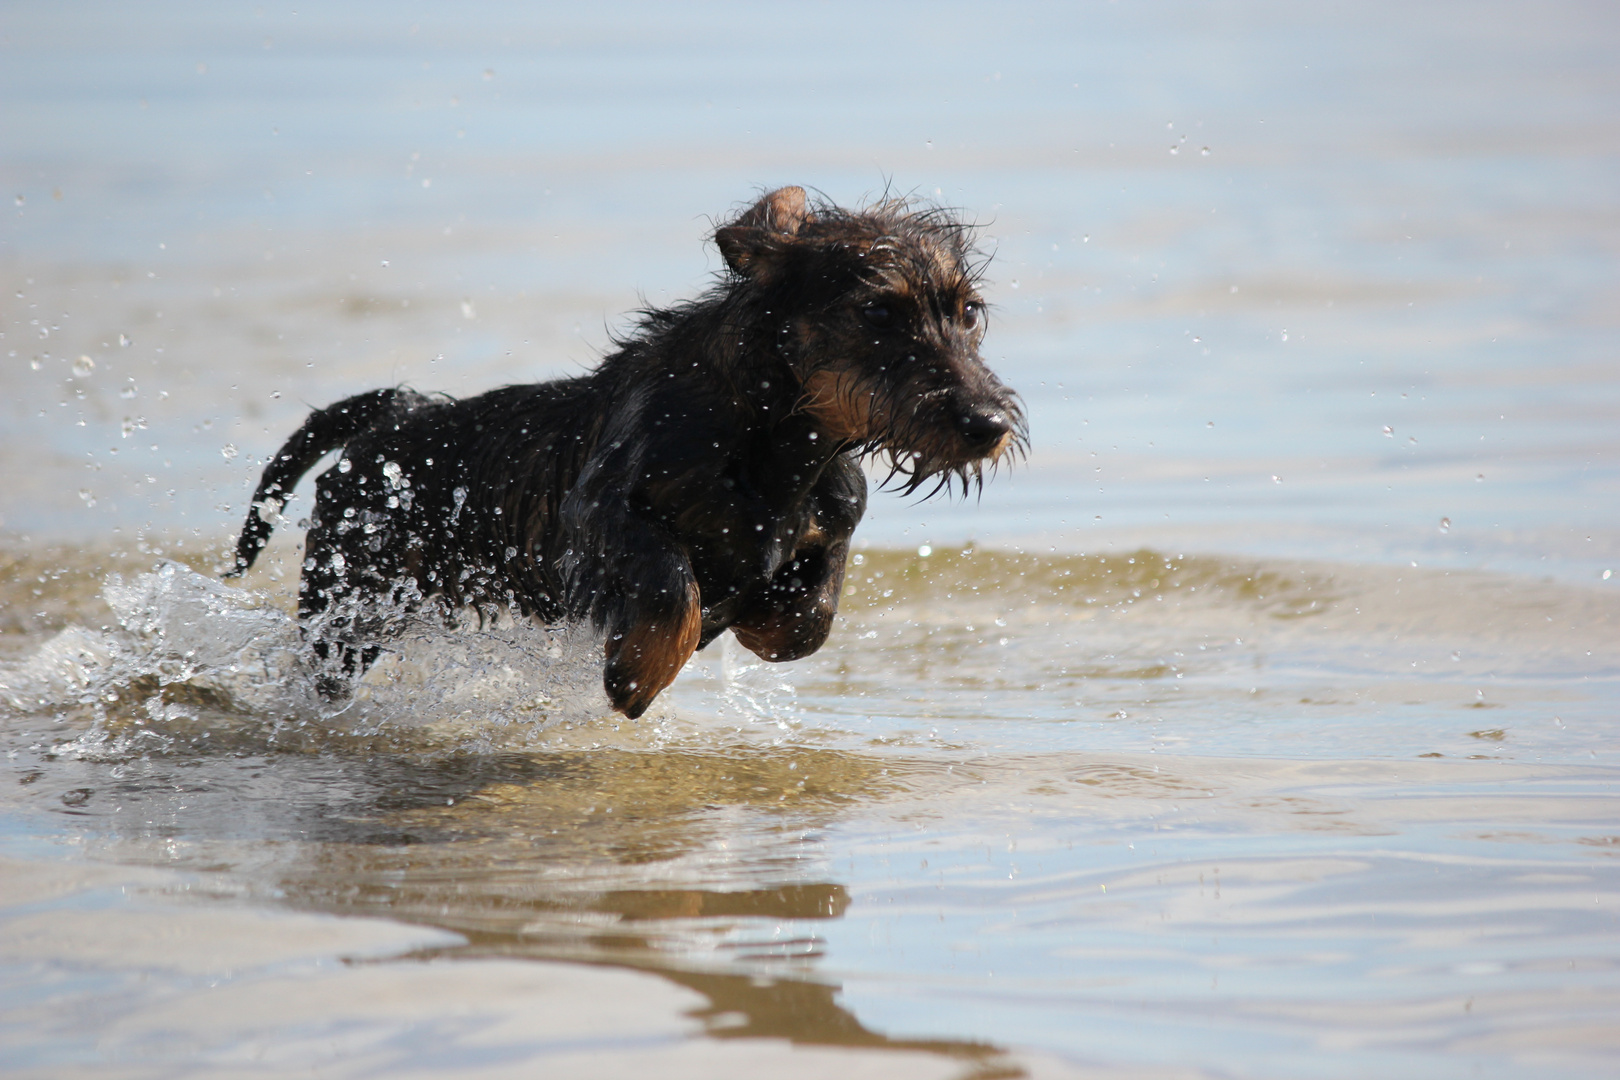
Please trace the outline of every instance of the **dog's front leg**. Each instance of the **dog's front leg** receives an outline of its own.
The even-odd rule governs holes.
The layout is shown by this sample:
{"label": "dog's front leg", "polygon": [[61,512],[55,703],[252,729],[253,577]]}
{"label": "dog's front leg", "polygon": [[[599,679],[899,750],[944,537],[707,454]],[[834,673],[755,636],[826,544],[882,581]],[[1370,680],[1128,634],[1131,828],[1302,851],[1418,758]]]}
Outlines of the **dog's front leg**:
{"label": "dog's front leg", "polygon": [[606,631],[603,684],[614,708],[632,719],[639,717],[659,694],[670,685],[698,647],[702,626],[700,592],[684,559],[670,551],[654,553],[644,549],[629,556],[625,561],[639,568],[604,574],[598,587],[591,620]]}
{"label": "dog's front leg", "polygon": [[568,545],[563,561],[570,615],[587,618],[606,633],[604,687],[615,709],[634,719],[644,713],[656,696],[669,686],[698,647],[702,629],[701,594],[687,554],[667,528],[647,513],[645,501],[633,480],[635,468],[613,455],[589,465],[561,507]]}
{"label": "dog's front leg", "polygon": [[632,515],[622,517],[597,563],[600,571],[575,578],[596,577],[588,609],[594,624],[606,630],[604,687],[615,709],[633,719],[641,716],[657,695],[670,685],[698,647],[702,626],[700,592],[685,555],[655,526],[635,521]]}
{"label": "dog's front leg", "polygon": [[800,549],[766,586],[761,597],[730,627],[739,642],[762,659],[775,662],[798,660],[815,652],[825,643],[832,626],[844,580],[848,549],[847,540],[833,543],[818,542]]}
{"label": "dog's front leg", "polygon": [[655,597],[642,596],[625,605],[620,615],[609,623],[605,651],[604,687],[615,708],[633,720],[642,714],[658,694],[670,685],[697,648],[701,633],[701,608],[698,586],[688,575],[688,580]]}
{"label": "dog's front leg", "polygon": [[738,641],[761,658],[777,662],[800,659],[817,651],[825,642],[832,627],[843,586],[851,536],[866,506],[866,480],[854,458],[846,454],[827,465],[807,499],[808,516],[801,531],[792,539],[792,557],[777,570],[730,627]]}

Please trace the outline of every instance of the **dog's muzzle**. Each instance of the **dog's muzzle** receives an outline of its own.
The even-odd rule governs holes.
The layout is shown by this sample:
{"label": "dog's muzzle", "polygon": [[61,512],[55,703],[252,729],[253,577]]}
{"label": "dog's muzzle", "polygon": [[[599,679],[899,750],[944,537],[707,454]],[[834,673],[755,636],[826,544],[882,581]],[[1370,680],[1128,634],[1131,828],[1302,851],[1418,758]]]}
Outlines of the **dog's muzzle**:
{"label": "dog's muzzle", "polygon": [[1009,417],[998,411],[973,410],[957,417],[958,433],[969,449],[978,457],[992,457],[999,453],[1011,436],[1013,425]]}

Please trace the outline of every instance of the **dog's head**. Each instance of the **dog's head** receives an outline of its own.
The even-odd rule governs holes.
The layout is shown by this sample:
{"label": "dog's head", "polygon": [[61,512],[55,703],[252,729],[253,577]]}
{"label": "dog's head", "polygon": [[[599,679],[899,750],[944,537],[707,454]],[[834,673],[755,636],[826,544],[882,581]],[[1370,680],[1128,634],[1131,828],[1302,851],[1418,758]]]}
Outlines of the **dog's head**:
{"label": "dog's head", "polygon": [[776,346],[803,387],[798,409],[812,416],[831,436],[887,458],[907,493],[936,480],[933,490],[982,482],[984,467],[1025,449],[1028,434],[1018,399],[983,362],[978,351],[987,326],[987,308],[977,289],[980,268],[971,245],[971,230],[945,210],[891,198],[858,212],[809,201],[800,187],[775,190],[716,232],[715,239],[734,277],[772,316],[781,333]]}

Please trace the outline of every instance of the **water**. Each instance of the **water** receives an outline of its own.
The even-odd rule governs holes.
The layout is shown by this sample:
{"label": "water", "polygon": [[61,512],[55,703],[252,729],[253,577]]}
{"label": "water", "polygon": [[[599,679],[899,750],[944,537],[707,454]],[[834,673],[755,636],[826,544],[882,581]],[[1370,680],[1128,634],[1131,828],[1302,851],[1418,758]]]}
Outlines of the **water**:
{"label": "water", "polygon": [[[0,1061],[15,1075],[691,1075],[1602,1077],[1620,1050],[1620,843],[1613,750],[1620,721],[1620,365],[1614,358],[1620,182],[1614,16],[1591,5],[1239,6],[823,8],[795,23],[745,7],[489,8],[450,21],[431,9],[353,5],[331,12],[18,8],[4,17],[0,172],[12,195],[0,236],[0,744]],[[774,667],[718,641],[637,724],[606,713],[589,635],[508,624],[451,632],[411,622],[346,707],[323,704],[288,614],[299,555],[290,527],[241,587],[215,578],[262,463],[310,406],[392,381],[460,393],[579,369],[637,303],[691,295],[717,266],[705,217],[786,181],[851,201],[892,184],[968,208],[992,247],[990,357],[1030,406],[1032,459],[965,504],[876,496],[835,635],[813,659]]]}

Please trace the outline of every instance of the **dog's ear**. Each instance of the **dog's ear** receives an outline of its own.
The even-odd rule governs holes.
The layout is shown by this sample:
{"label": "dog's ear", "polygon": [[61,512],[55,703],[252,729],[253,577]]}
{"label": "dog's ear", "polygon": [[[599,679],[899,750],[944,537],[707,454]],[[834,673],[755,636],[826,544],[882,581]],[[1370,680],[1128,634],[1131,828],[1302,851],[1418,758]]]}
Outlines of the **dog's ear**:
{"label": "dog's ear", "polygon": [[731,270],[737,274],[756,275],[772,254],[779,251],[794,238],[805,223],[813,220],[804,189],[797,186],[787,186],[768,193],[733,222],[716,230],[714,239]]}

